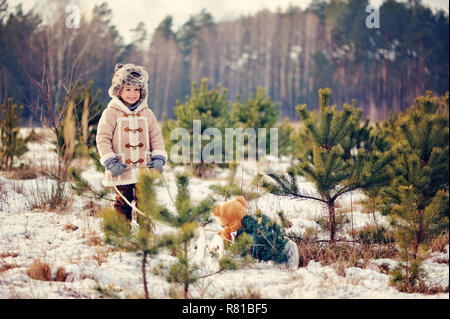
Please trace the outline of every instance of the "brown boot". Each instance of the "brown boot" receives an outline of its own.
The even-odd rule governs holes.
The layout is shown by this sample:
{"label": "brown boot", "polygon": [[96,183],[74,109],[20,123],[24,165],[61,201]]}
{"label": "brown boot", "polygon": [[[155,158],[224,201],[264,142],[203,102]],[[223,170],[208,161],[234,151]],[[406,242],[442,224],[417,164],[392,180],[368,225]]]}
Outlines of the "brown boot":
{"label": "brown boot", "polygon": [[[116,200],[114,204],[114,207],[118,213],[122,214],[130,223],[132,220],[132,207],[128,205],[122,197],[116,192]],[[122,194],[130,203],[133,201],[134,197],[134,190],[135,184],[130,184],[128,185],[118,185],[117,188]]]}

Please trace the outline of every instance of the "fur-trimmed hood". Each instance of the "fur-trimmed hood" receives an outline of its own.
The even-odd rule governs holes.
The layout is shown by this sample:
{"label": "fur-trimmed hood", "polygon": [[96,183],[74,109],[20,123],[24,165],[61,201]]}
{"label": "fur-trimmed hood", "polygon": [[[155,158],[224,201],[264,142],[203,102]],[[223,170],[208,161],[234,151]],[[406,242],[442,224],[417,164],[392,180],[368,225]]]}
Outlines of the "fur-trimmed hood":
{"label": "fur-trimmed hood", "polygon": [[114,75],[112,80],[112,84],[108,91],[110,98],[119,98],[118,94],[124,85],[136,86],[141,89],[139,101],[136,103],[140,104],[145,101],[147,101],[148,95],[148,83],[149,79],[148,74],[144,68],[144,67],[132,64],[127,64],[117,63],[114,70]]}

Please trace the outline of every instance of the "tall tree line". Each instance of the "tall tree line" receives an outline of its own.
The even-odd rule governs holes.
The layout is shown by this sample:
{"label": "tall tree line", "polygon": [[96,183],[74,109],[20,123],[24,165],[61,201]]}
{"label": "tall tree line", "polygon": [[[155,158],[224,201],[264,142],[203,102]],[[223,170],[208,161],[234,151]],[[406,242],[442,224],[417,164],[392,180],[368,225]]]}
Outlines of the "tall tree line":
{"label": "tall tree line", "polygon": [[[21,8],[8,8],[7,0],[0,0],[0,103],[11,97],[28,107],[42,102],[37,85],[46,74],[52,94],[52,105],[57,105],[72,82],[94,80],[94,89],[102,88],[102,98],[106,101],[114,64],[118,62],[128,62],[146,65],[150,76],[150,105],[158,117],[167,116],[174,117],[174,107],[189,94],[192,81],[199,81],[206,76],[213,87],[218,83],[228,89],[228,97],[248,98],[261,86],[273,101],[279,102],[280,115],[298,118],[293,106],[300,103],[315,104],[318,89],[324,87],[333,88],[332,103],[339,105],[356,97],[357,103],[372,120],[382,120],[391,112],[403,111],[416,97],[428,89],[442,95],[449,86],[448,48],[449,24],[448,13],[441,11],[434,12],[418,0],[403,2],[385,0],[379,10],[380,28],[366,28],[368,0],[315,0],[306,10],[294,6],[274,12],[263,10],[251,16],[243,16],[231,21],[215,22],[213,16],[205,10],[191,16],[178,30],[174,29],[171,15],[163,19],[150,38],[144,23],[136,21],[131,43],[125,44],[117,29],[111,22],[112,12],[106,3],[96,6],[88,19],[88,13],[83,11],[79,29],[71,29],[64,26],[67,15],[64,8],[70,1],[48,1],[52,18],[43,22],[39,13],[32,11],[25,14]],[[31,116],[26,107],[23,116]]]}

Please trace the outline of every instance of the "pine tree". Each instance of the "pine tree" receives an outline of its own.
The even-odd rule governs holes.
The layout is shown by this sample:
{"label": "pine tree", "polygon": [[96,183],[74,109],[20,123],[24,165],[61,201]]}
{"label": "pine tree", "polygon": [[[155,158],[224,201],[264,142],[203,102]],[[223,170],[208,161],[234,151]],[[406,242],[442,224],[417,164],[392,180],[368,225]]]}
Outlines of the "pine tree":
{"label": "pine tree", "polygon": [[[192,204],[189,188],[189,177],[185,174],[177,174],[176,179],[178,193],[175,202],[176,213],[172,213],[166,208],[157,203],[155,186],[160,173],[153,171],[142,171],[139,177],[139,181],[137,185],[137,193],[139,209],[146,213],[152,220],[161,222],[175,228],[175,232],[163,236],[164,240],[164,247],[168,247],[177,258],[177,262],[170,265],[169,269],[165,276],[168,282],[183,285],[183,290],[184,298],[188,298],[189,289],[190,285],[196,282],[200,278],[212,275],[210,274],[201,276],[198,271],[200,267],[192,261],[192,256],[189,251],[189,247],[196,234],[196,230],[199,226],[203,226],[209,222],[210,214],[214,201],[210,196],[202,201],[197,205]],[[219,262],[220,269],[215,273],[218,273],[226,269],[235,268],[236,264],[230,254],[226,254]],[[139,222],[140,226],[150,230],[152,225],[145,221],[149,220],[140,218]]]}
{"label": "pine tree", "polygon": [[[181,216],[171,215],[167,208],[157,204],[156,191],[159,175],[155,170],[150,171],[141,171],[137,188],[138,208],[144,215],[138,215],[139,230],[133,233],[129,224],[123,216],[119,214],[112,208],[105,209],[101,214],[103,218],[103,229],[106,235],[105,242],[124,250],[133,252],[142,257],[141,266],[141,272],[143,277],[145,297],[149,298],[147,282],[147,258],[158,254],[161,249],[167,247],[179,247],[180,244],[187,248],[187,242],[194,237],[194,232],[196,225],[195,218],[188,218],[186,213]],[[174,234],[162,235],[156,235],[154,232],[154,219],[162,220],[178,227],[178,232]],[[182,177],[178,177],[177,182],[180,191],[177,197],[177,202],[180,207],[185,204],[189,207],[193,206],[187,202],[189,196],[185,187],[185,181]],[[206,208],[203,204],[202,209],[202,218],[206,213]],[[188,286],[190,284],[189,280],[185,278]]]}
{"label": "pine tree", "polygon": [[390,210],[390,216],[398,231],[399,240],[404,249],[412,249],[412,258],[417,259],[420,246],[441,233],[448,230],[449,176],[449,123],[448,112],[449,108],[448,93],[441,99],[432,96],[432,91],[427,91],[425,95],[415,98],[415,105],[408,110],[400,123],[400,132],[397,136],[397,142],[394,146],[395,151],[398,155],[396,159],[392,164],[395,172],[395,177],[392,184],[384,189],[387,206]]}
{"label": "pine tree", "polygon": [[[102,227],[105,234],[105,242],[120,249],[134,253],[141,257],[141,272],[144,286],[145,298],[148,299],[149,295],[147,281],[147,258],[156,255],[160,249],[166,246],[170,241],[171,239],[155,235],[151,228],[152,227],[140,227],[138,232],[132,233],[129,223],[125,218],[125,217],[117,213],[113,207],[102,210],[100,214],[103,220]],[[148,220],[147,225],[151,224],[151,220]],[[146,219],[150,218],[147,214]]]}
{"label": "pine tree", "polygon": [[4,167],[8,169],[12,168],[14,163],[14,159],[21,156],[28,151],[27,144],[30,140],[32,136],[31,134],[25,138],[20,138],[19,133],[22,120],[21,115],[23,110],[23,106],[19,106],[12,102],[12,98],[9,98],[7,104],[2,104],[2,109],[0,125],[0,167]]}
{"label": "pine tree", "polygon": [[170,267],[166,277],[167,281],[183,285],[184,298],[188,298],[189,286],[197,280],[199,276],[196,274],[198,270],[198,266],[191,261],[188,253],[189,243],[195,236],[195,230],[198,226],[206,223],[209,218],[210,210],[212,206],[212,199],[203,200],[197,207],[193,205],[190,198],[190,193],[188,188],[189,182],[187,175],[177,175],[176,180],[178,192],[175,202],[176,214],[172,214],[166,209],[161,209],[156,203],[156,196],[154,189],[151,185],[155,183],[155,175],[151,172],[147,174],[141,174],[140,181],[138,185],[139,208],[149,212],[153,219],[164,223],[176,228],[178,232],[174,235],[170,236],[170,248],[177,258],[177,262],[173,263]]}
{"label": "pine tree", "polygon": [[[361,114],[361,110],[357,109],[352,105],[344,104],[342,111],[338,111],[335,106],[330,107],[330,99],[331,89],[319,89],[320,118],[315,119],[305,105],[298,105],[296,109],[300,117],[305,123],[307,131],[313,142],[313,157],[300,159],[300,164],[294,164],[287,170],[286,175],[273,172],[266,174],[274,180],[276,184],[265,181],[263,185],[268,191],[276,195],[315,200],[324,203],[328,208],[330,231],[330,242],[334,243],[336,239],[336,224],[335,203],[339,197],[349,192],[359,189],[366,189],[384,186],[390,182],[390,172],[385,169],[394,156],[389,152],[382,154],[376,151],[367,151],[357,140],[349,138],[361,129],[359,121]],[[300,190],[297,184],[297,175],[303,175],[315,185],[317,195],[312,195]],[[352,150],[350,155],[346,150]]]}
{"label": "pine tree", "polygon": [[[192,153],[195,157],[200,159],[200,163],[193,163],[192,166],[194,169],[196,176],[201,177],[205,175],[207,169],[213,165],[206,163],[202,153],[203,146],[210,142],[206,141],[202,139],[204,132],[207,128],[215,128],[219,129],[222,135],[222,145],[224,145],[225,133],[225,128],[230,127],[229,104],[227,97],[227,89],[222,89],[221,85],[217,84],[216,89],[208,90],[208,78],[202,78],[200,88],[198,88],[196,82],[192,82],[191,96],[186,96],[186,101],[183,105],[178,101],[174,111],[178,121],[170,121],[165,123],[164,130],[170,136],[170,132],[175,128],[184,128],[188,130],[190,135],[190,149],[194,151]],[[194,142],[194,120],[201,120],[200,136],[196,137],[201,139]],[[199,143],[200,147],[200,154],[195,154],[194,143]],[[222,146],[222,154],[224,154],[224,149]],[[169,146],[174,144],[173,140]],[[189,160],[193,161],[193,157]]]}
{"label": "pine tree", "polygon": [[[249,129],[253,129],[256,135],[256,145],[258,149],[260,147],[259,142],[260,137],[258,129],[263,128],[267,129],[265,137],[266,143],[264,151],[266,152],[270,150],[270,129],[276,124],[279,114],[278,108],[280,104],[276,103],[273,103],[270,98],[265,93],[263,87],[258,87],[255,95],[251,93],[251,97],[241,104],[240,96],[237,96],[236,101],[233,105],[231,115],[234,123],[240,126],[244,130]],[[256,159],[259,159],[259,152],[256,152]]]}

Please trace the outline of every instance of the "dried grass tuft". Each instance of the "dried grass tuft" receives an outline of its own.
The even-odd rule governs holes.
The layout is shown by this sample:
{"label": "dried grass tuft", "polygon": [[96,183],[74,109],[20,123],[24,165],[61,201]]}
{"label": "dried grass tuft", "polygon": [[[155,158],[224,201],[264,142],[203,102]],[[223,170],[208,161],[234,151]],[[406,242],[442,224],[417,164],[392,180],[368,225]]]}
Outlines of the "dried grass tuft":
{"label": "dried grass tuft", "polygon": [[65,271],[64,267],[59,267],[55,275],[54,281],[65,282],[68,276],[67,272]]}
{"label": "dried grass tuft", "polygon": [[27,273],[27,275],[32,279],[44,281],[51,281],[52,279],[51,274],[51,270],[50,266],[46,263],[42,262],[38,259],[33,262],[33,264],[28,268]]}

